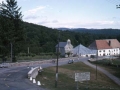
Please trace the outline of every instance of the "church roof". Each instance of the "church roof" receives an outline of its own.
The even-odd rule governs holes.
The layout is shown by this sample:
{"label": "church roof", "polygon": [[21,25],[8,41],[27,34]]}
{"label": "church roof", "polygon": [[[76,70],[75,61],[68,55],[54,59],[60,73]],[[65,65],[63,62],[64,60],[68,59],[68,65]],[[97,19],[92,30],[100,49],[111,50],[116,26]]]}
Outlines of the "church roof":
{"label": "church roof", "polygon": [[[59,47],[65,47],[67,43],[68,42],[59,42]],[[58,47],[58,44],[55,46]]]}

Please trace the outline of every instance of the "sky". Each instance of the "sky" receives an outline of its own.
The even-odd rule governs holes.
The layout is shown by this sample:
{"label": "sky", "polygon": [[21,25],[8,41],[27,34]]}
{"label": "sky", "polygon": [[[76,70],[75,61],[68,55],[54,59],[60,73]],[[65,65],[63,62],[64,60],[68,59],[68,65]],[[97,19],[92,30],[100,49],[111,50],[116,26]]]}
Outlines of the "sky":
{"label": "sky", "polygon": [[[17,3],[20,8],[21,6],[21,10],[23,15],[23,21],[24,21],[41,25],[52,28],[95,28],[100,29],[107,28],[120,29],[120,8],[115,8],[117,7],[115,6],[120,4],[120,0],[17,0],[18,3]],[[0,4],[2,1],[6,1],[4,0],[0,0]]]}

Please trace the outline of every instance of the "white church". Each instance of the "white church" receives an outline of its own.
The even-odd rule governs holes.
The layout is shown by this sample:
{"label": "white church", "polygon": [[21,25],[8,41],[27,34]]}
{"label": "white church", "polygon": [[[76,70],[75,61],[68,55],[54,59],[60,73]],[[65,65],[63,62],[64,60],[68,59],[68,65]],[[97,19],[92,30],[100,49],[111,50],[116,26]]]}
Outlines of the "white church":
{"label": "white church", "polygon": [[[59,51],[61,56],[67,57],[72,56],[73,45],[71,44],[71,40],[69,39],[68,38],[67,42],[59,42]],[[56,53],[58,48],[58,43],[56,46]]]}

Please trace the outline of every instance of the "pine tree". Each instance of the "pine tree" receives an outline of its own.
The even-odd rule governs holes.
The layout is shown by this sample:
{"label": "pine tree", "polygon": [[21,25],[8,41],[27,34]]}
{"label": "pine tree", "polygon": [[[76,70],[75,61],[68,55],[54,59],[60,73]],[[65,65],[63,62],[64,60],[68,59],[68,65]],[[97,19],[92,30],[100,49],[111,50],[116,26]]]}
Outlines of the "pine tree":
{"label": "pine tree", "polygon": [[[19,8],[17,4],[17,1],[15,0],[6,0],[6,2],[2,2],[0,5],[0,16],[1,18],[0,25],[2,28],[0,29],[2,33],[3,32],[5,33],[1,36],[6,37],[8,38],[4,39],[4,42],[8,42],[6,43],[10,45],[10,43],[12,43],[14,48],[13,47],[14,51],[13,56],[14,57],[13,61],[15,61],[15,46],[17,43],[17,42],[22,40],[23,38],[23,33],[24,35],[23,30],[21,25],[22,21],[22,17],[24,16],[22,16],[21,7]],[[5,22],[6,19],[8,22]]]}

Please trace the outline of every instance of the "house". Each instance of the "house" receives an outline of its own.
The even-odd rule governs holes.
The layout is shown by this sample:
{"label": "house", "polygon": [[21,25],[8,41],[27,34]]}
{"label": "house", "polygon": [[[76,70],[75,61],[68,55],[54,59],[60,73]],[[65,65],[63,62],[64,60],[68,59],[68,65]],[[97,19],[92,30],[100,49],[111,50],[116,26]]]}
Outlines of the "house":
{"label": "house", "polygon": [[97,50],[98,57],[99,56],[112,56],[110,55],[118,56],[120,53],[120,44],[118,40],[116,39],[106,39],[102,40],[96,40],[92,43],[90,44],[88,48],[93,50]]}
{"label": "house", "polygon": [[73,56],[79,56],[90,57],[92,55],[96,55],[96,51],[98,50],[92,50],[86,47],[81,44],[77,46],[73,49],[72,53],[73,51]]}
{"label": "house", "polygon": [[[71,43],[70,39],[68,39],[67,42],[59,42],[59,51],[61,56],[63,56],[67,57],[72,55],[73,45]],[[58,49],[58,43],[56,46],[56,53]]]}

